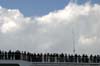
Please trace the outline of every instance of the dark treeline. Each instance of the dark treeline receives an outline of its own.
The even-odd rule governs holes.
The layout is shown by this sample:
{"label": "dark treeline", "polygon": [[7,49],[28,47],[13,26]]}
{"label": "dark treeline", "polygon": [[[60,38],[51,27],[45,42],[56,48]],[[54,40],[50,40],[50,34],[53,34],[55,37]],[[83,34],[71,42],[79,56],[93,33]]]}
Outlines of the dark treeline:
{"label": "dark treeline", "polygon": [[5,51],[0,51],[0,60],[21,60],[33,62],[68,62],[83,63],[100,63],[100,55],[91,55],[89,56],[85,54],[81,55],[76,54],[72,55],[74,54],[68,54],[60,53],[62,54],[54,53],[43,53],[45,54],[39,53],[32,53],[24,51],[22,51],[22,52],[18,50],[16,51],[11,51],[11,50],[7,52]]}

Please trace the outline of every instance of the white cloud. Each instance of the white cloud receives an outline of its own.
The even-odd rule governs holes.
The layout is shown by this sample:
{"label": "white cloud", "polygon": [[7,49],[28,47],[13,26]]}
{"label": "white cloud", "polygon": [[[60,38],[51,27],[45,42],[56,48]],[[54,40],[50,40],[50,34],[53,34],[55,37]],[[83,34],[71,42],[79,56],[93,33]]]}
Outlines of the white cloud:
{"label": "white cloud", "polygon": [[15,30],[19,27],[15,24],[17,23],[11,22],[10,22],[3,24],[1,27],[1,31],[4,33]]}
{"label": "white cloud", "polygon": [[[98,53],[100,44],[100,31],[99,27],[100,23],[100,5],[96,4],[92,5],[88,4],[79,5],[75,4],[70,3],[72,4],[67,5],[64,9],[60,10],[57,10],[41,17],[37,17],[33,18],[29,17],[25,17],[18,9],[8,9],[1,7],[0,8],[0,41],[1,43],[0,48],[5,50],[10,49],[16,50],[17,49],[30,51],[37,52],[63,52],[72,53],[73,43],[72,41],[75,39],[76,48],[76,52],[80,53],[84,53],[85,50],[85,53]],[[73,36],[72,29],[74,32],[74,39]],[[88,44],[90,45],[87,45]]]}
{"label": "white cloud", "polygon": [[82,44],[87,45],[91,45],[92,44],[97,40],[96,37],[92,37],[91,35],[91,37],[85,36],[80,36],[79,42]]}

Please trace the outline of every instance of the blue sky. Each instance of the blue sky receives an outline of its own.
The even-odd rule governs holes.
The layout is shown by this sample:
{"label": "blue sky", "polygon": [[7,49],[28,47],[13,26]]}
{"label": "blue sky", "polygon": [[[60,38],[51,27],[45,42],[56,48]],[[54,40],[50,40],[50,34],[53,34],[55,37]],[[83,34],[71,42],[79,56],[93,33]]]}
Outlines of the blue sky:
{"label": "blue sky", "polygon": [[[57,10],[62,9],[68,4],[69,0],[0,0],[0,6],[4,7],[5,8],[15,9],[19,9],[25,16],[41,16],[46,14],[52,11],[53,11]],[[100,3],[100,0],[92,0],[92,3]],[[78,3],[83,3],[87,0],[78,0]]]}

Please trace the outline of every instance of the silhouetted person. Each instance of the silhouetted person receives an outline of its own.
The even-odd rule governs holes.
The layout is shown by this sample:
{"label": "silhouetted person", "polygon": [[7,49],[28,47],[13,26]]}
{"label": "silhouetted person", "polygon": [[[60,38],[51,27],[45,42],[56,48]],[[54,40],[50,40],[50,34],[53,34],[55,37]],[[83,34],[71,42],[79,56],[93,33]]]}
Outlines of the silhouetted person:
{"label": "silhouetted person", "polygon": [[77,62],[77,57],[78,57],[76,53],[74,57],[74,62],[78,63]]}
{"label": "silhouetted person", "polygon": [[45,61],[50,62],[50,53],[47,53],[46,56],[46,57],[47,60]]}
{"label": "silhouetted person", "polygon": [[90,55],[90,62],[93,63],[93,55]]}
{"label": "silhouetted person", "polygon": [[30,53],[30,61],[32,61],[32,53]]}
{"label": "silhouetted person", "polygon": [[62,54],[64,53],[60,54],[60,62],[64,62],[64,54]]}
{"label": "silhouetted person", "polygon": [[66,53],[65,56],[65,62],[68,62],[68,57]]}
{"label": "silhouetted person", "polygon": [[4,51],[1,51],[1,59],[4,60]]}
{"label": "silhouetted person", "polygon": [[7,57],[8,54],[5,50],[4,57],[5,55],[5,60],[9,59]]}
{"label": "silhouetted person", "polygon": [[47,62],[47,54],[44,54],[44,62]]}
{"label": "silhouetted person", "polygon": [[8,60],[11,60],[11,50],[9,50],[8,55]]}
{"label": "silhouetted person", "polygon": [[32,60],[30,61],[34,62],[33,59],[34,61],[33,54],[31,54]]}
{"label": "silhouetted person", "polygon": [[84,64],[85,60],[85,55],[83,53],[82,57],[82,61]]}
{"label": "silhouetted person", "polygon": [[99,63],[100,61],[100,55],[97,55],[97,63]]}
{"label": "silhouetted person", "polygon": [[54,62],[54,58],[53,54],[50,54],[50,62]]}
{"label": "silhouetted person", "polygon": [[97,59],[96,55],[94,56],[93,57],[93,63],[96,63],[96,57]]}
{"label": "silhouetted person", "polygon": [[28,51],[27,56],[27,61],[30,61],[30,53]]}
{"label": "silhouetted person", "polygon": [[89,63],[89,59],[87,55],[85,55],[85,62],[88,63]]}
{"label": "silhouetted person", "polygon": [[15,53],[15,60],[20,60],[21,58],[20,54],[21,56],[21,54],[19,50],[18,49]]}
{"label": "silhouetted person", "polygon": [[40,63],[41,61],[42,63],[43,55],[41,52],[39,59]]}
{"label": "silhouetted person", "polygon": [[70,56],[71,57],[69,53],[68,58],[68,62],[71,62]]}
{"label": "silhouetted person", "polygon": [[13,51],[11,53],[11,59],[14,60],[15,59],[14,56],[15,55]]}
{"label": "silhouetted person", "polygon": [[27,59],[26,52],[25,50],[22,55],[23,56],[23,60],[26,60]]}
{"label": "silhouetted person", "polygon": [[56,62],[58,62],[59,57],[58,56],[58,52],[57,54],[56,52],[55,57]]}
{"label": "silhouetted person", "polygon": [[39,54],[39,52],[36,56],[36,61],[38,62],[42,62],[42,54]]}
{"label": "silhouetted person", "polygon": [[82,62],[82,58],[79,54],[78,56],[78,62],[81,63]]}
{"label": "silhouetted person", "polygon": [[0,51],[0,61],[1,59],[1,49]]}
{"label": "silhouetted person", "polygon": [[53,62],[56,62],[56,53],[54,53],[53,56]]}
{"label": "silhouetted person", "polygon": [[50,62],[52,62],[52,54],[50,54]]}
{"label": "silhouetted person", "polygon": [[40,58],[39,52],[36,56],[36,61],[39,62]]}
{"label": "silhouetted person", "polygon": [[32,57],[32,61],[35,62],[36,62],[36,53],[34,53]]}
{"label": "silhouetted person", "polygon": [[72,54],[71,56],[70,59],[71,57],[71,62],[74,62],[74,56]]}

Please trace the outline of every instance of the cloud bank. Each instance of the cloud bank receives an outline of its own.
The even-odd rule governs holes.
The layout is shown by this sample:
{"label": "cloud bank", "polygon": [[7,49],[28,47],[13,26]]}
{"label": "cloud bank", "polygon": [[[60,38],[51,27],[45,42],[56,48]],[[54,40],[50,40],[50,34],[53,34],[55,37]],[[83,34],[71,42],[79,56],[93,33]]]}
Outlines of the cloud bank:
{"label": "cloud bank", "polygon": [[50,12],[49,14],[39,17],[33,17],[35,18],[30,17],[26,17],[17,9],[8,9],[1,7],[0,8],[0,48],[3,50],[10,50],[8,49],[16,50],[16,49],[29,51],[34,52],[50,52],[63,53],[61,52],[68,53],[73,53],[73,40],[75,41],[76,53],[82,53],[95,54],[99,54],[100,47],[99,49],[100,43],[100,5],[98,4],[92,4],[94,5],[86,4],[80,5],[72,3],[71,3],[64,8],[65,9],[59,10],[55,10],[54,12]]}

